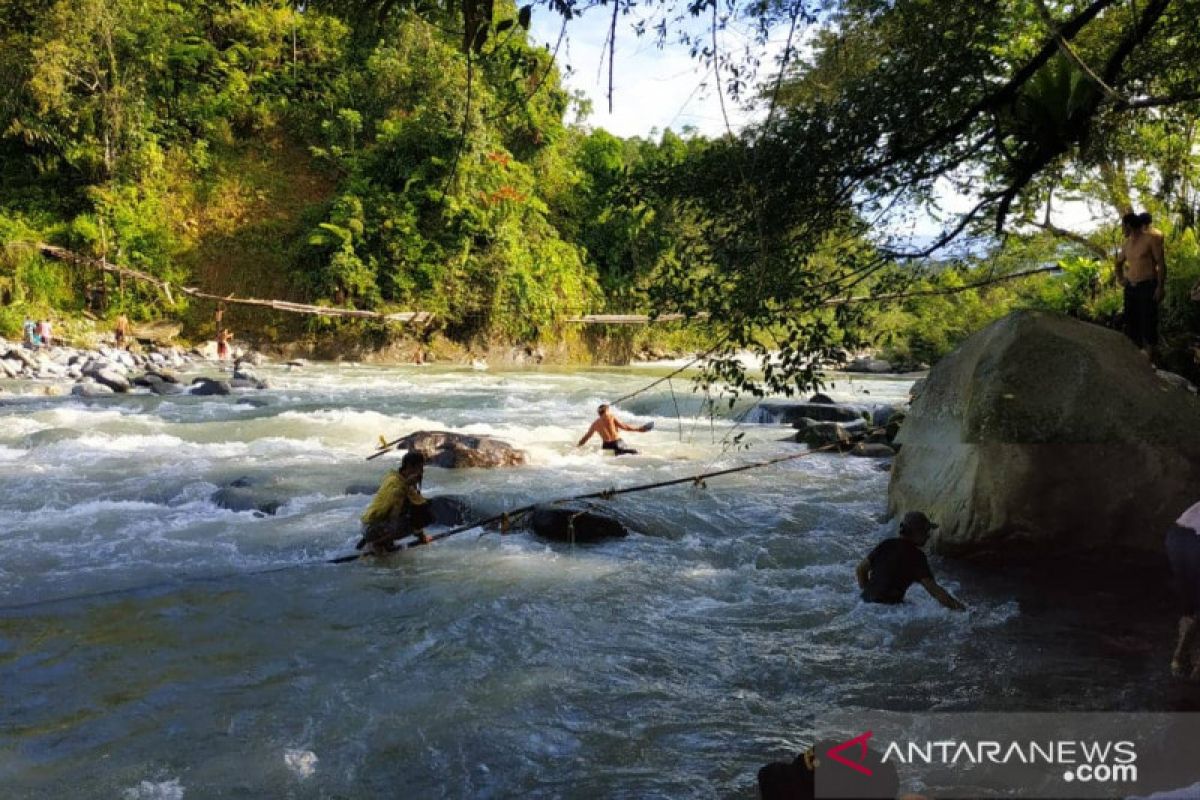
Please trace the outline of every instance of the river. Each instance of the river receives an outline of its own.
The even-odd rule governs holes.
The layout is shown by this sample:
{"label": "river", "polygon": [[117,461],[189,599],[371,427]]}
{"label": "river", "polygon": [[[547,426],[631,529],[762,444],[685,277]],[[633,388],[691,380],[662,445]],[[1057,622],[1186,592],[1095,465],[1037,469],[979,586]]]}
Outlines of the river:
{"label": "river", "polygon": [[[363,460],[379,438],[430,428],[495,435],[529,451],[531,465],[510,470],[426,471],[426,494],[465,494],[477,508],[491,510],[593,490],[655,481],[796,452],[779,425],[736,426],[727,413],[710,422],[687,381],[660,387],[619,407],[627,421],[657,423],[653,433],[628,436],[643,455],[616,459],[574,446],[600,403],[664,373],[661,368],[488,372],[443,368],[314,365],[304,369],[264,368],[271,390],[227,397],[129,396],[95,401],[39,396],[10,383],[0,405],[0,783],[7,798],[408,797],[753,797],[757,767],[802,748],[830,709],[1144,708],[1166,701],[1142,687],[1164,662],[1171,621],[1165,609],[1149,628],[1130,616],[1118,596],[1099,587],[1087,618],[1064,613],[1053,596],[1029,596],[1017,580],[933,557],[934,571],[972,610],[953,616],[917,589],[904,606],[883,609],[858,602],[853,566],[890,529],[882,523],[888,475],[872,460],[820,455],[685,486],[623,496],[615,501],[638,529],[627,539],[587,547],[543,542],[526,533],[457,536],[376,564],[325,565],[322,560],[351,551],[367,496],[345,494],[350,483],[376,483],[396,459]],[[283,504],[275,515],[229,511],[211,501],[215,490],[243,476],[266,482]],[[837,399],[894,402],[907,396],[908,380],[876,377],[837,380],[829,391]]]}

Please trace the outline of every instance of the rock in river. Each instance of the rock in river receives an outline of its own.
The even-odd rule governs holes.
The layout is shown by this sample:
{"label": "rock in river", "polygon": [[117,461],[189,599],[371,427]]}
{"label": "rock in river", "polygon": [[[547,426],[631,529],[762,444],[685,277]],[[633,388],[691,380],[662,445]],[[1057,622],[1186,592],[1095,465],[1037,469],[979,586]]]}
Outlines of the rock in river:
{"label": "rock in river", "polygon": [[556,541],[583,543],[599,541],[604,539],[626,537],[629,531],[619,520],[602,512],[593,510],[586,506],[578,504],[557,504],[539,506],[533,512],[530,519],[530,527],[536,535]]}
{"label": "rock in river", "polygon": [[1009,315],[974,335],[932,369],[895,441],[903,445],[895,460],[888,496],[891,513],[922,510],[941,526],[933,540],[934,548],[948,554],[994,555],[1021,550],[1073,551],[1121,548],[1160,549],[1167,528],[1200,494],[1200,397],[1160,379],[1144,356],[1120,333],[1050,313],[1023,311]]}
{"label": "rock in river", "polygon": [[513,466],[526,463],[526,454],[503,441],[490,437],[436,431],[414,433],[400,440],[396,445],[397,449],[418,451],[424,456],[429,464],[446,468],[489,467]]}

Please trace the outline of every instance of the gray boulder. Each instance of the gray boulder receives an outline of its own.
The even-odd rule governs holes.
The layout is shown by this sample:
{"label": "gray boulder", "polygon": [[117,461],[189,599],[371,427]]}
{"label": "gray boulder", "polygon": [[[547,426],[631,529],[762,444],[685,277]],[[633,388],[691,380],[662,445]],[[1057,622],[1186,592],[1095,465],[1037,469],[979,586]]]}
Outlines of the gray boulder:
{"label": "gray boulder", "polygon": [[855,359],[843,367],[843,371],[848,372],[876,374],[882,374],[891,373],[895,371],[894,365],[885,360],[872,357],[860,357]]}
{"label": "gray boulder", "polygon": [[130,391],[131,387],[130,381],[122,374],[115,369],[100,367],[85,373],[91,377],[98,383],[108,387],[118,393],[126,393]]}
{"label": "gray boulder", "polygon": [[538,536],[556,541],[586,543],[627,536],[629,532],[625,525],[614,517],[580,504],[556,504],[537,507],[531,515],[529,522],[531,530]]}
{"label": "gray boulder", "polygon": [[457,526],[465,524],[478,516],[462,496],[454,495],[436,495],[428,498],[430,510],[436,524],[447,526]]}
{"label": "gray boulder", "polygon": [[486,468],[521,465],[527,462],[526,454],[503,441],[492,437],[435,431],[415,433],[401,439],[396,446],[398,450],[412,450],[421,453],[429,464],[446,468],[458,468],[481,467]]}
{"label": "gray boulder", "polygon": [[210,498],[215,505],[236,512],[253,512],[264,515],[275,515],[285,501],[270,479],[251,476],[243,476],[216,491]]}
{"label": "gray boulder", "polygon": [[113,389],[106,385],[88,380],[73,385],[71,392],[72,396],[88,398],[110,396],[115,393]]}
{"label": "gray boulder", "polygon": [[162,382],[177,384],[182,384],[182,379],[178,373],[166,367],[155,367],[146,371],[146,377],[155,376]]}
{"label": "gray boulder", "polygon": [[1016,549],[1067,551],[1120,548],[1159,549],[1168,525],[1197,498],[1200,485],[1200,398],[1162,382],[1148,362],[1121,333],[1049,313],[1017,311],[974,335],[933,368],[896,439],[903,446],[895,460],[889,491],[889,508],[892,514],[921,509],[940,525],[932,541],[936,551],[961,555],[1014,553]]}
{"label": "gray boulder", "polygon": [[228,395],[232,393],[232,388],[229,382],[223,380],[219,380],[201,377],[194,380],[190,391],[191,394],[201,396]]}
{"label": "gray boulder", "polygon": [[150,385],[151,391],[155,394],[165,396],[182,394],[187,391],[184,387],[178,384],[161,381]]}
{"label": "gray boulder", "polygon": [[228,382],[231,389],[250,389],[259,390],[268,388],[268,383],[257,379],[243,378],[236,377]]}
{"label": "gray boulder", "polygon": [[895,455],[895,451],[885,443],[867,442],[860,442],[851,449],[849,454],[856,457],[877,458],[889,458]]}
{"label": "gray boulder", "polygon": [[31,369],[36,369],[38,363],[33,356],[22,347],[11,347],[7,353],[6,358],[18,361],[22,363],[24,367]]}
{"label": "gray boulder", "polygon": [[865,420],[861,419],[846,423],[814,420],[805,418],[796,423],[797,433],[794,441],[808,445],[809,449],[819,449],[844,450],[865,437],[869,430]]}

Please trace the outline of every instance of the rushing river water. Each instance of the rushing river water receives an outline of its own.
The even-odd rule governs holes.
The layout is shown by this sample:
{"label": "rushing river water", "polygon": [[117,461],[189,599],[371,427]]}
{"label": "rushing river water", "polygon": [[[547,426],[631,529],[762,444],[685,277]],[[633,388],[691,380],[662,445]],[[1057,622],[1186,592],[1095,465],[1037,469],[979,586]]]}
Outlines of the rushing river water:
{"label": "rushing river water", "polygon": [[[503,470],[426,470],[426,494],[463,493],[483,512],[591,490],[656,481],[797,451],[781,426],[745,425],[744,449],[727,447],[733,421],[694,416],[701,404],[679,381],[628,401],[620,412],[629,421],[658,423],[653,434],[628,436],[644,455],[617,459],[574,447],[600,402],[643,385],[661,369],[486,373],[447,369],[314,366],[302,370],[264,369],[273,389],[234,397],[131,396],[95,401],[25,395],[0,401],[0,793],[5,797],[139,798],[278,797],[752,797],[757,767],[801,748],[830,709],[1125,708],[1159,704],[1154,691],[1138,689],[1160,670],[1172,621],[1159,609],[1148,628],[1116,611],[1101,623],[1061,613],[1055,597],[1021,598],[1019,582],[933,558],[942,582],[971,605],[969,614],[950,615],[917,589],[900,608],[866,607],[856,596],[853,565],[882,536],[887,475],[870,460],[821,455],[690,485],[624,496],[615,501],[638,530],[628,539],[588,547],[546,543],[531,536],[468,533],[373,564],[324,565],[322,559],[350,552],[368,496],[344,494],[350,483],[377,483],[396,457],[365,461],[378,438],[429,428],[497,435],[528,451],[530,466]],[[218,488],[245,475],[284,503],[275,516],[225,510],[210,499]],[[839,399],[898,401],[907,395],[907,380],[841,379],[830,392]],[[1096,616],[1125,607],[1117,597],[1091,586]]]}

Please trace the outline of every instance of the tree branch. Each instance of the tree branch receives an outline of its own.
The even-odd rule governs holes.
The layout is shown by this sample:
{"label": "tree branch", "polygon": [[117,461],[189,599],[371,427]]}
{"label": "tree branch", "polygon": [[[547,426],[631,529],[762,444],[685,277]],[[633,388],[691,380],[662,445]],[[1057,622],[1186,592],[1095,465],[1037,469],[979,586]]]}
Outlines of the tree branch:
{"label": "tree branch", "polygon": [[1059,227],[1048,221],[1038,222],[1031,220],[1025,221],[1034,227],[1044,230],[1056,236],[1070,241],[1087,249],[1099,258],[1106,259],[1111,255],[1104,247],[1075,232]]}

